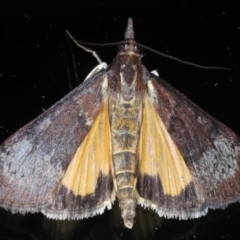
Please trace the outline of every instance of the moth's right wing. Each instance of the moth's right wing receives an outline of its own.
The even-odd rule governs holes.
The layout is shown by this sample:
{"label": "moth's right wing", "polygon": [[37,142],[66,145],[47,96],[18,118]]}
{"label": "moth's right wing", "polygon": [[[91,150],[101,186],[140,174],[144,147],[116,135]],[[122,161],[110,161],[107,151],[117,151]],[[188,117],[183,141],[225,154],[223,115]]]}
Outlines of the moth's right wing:
{"label": "moth's right wing", "polygon": [[108,80],[106,72],[103,71],[96,74],[75,89],[48,110],[7,139],[0,147],[0,206],[13,212],[18,212],[22,213],[31,212],[41,212],[50,218],[61,219],[79,219],[95,215],[102,212],[106,207],[110,208],[114,197],[111,173],[111,146],[110,131],[108,111]]}
{"label": "moth's right wing", "polygon": [[145,207],[149,207],[156,211],[160,216],[183,219],[196,218],[207,213],[209,208],[223,208],[233,202],[240,200],[240,140],[238,136],[226,126],[215,119],[205,112],[179,92],[164,81],[153,75],[148,81],[148,92],[145,96],[144,100],[143,117],[139,145],[139,174],[137,184],[137,189],[139,194],[138,203]]}

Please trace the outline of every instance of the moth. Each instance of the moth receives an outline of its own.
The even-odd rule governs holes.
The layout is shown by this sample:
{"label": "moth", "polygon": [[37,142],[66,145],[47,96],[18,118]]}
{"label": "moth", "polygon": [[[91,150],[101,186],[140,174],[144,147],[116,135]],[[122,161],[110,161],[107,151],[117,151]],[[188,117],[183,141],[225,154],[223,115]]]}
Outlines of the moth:
{"label": "moth", "polygon": [[125,35],[125,40],[111,65],[94,70],[84,82],[44,113],[11,136],[0,147],[0,206],[12,212],[27,213],[41,212],[49,218],[58,219],[83,219],[102,213],[106,208],[110,209],[117,196],[124,224],[128,229],[133,227],[137,204],[154,210],[159,216],[182,219],[197,218],[206,214],[209,208],[223,208],[240,199],[240,164],[239,139],[237,135],[223,124],[214,119],[154,73],[150,73],[141,62],[141,55],[139,51],[139,45],[135,42],[132,19],[129,19]]}

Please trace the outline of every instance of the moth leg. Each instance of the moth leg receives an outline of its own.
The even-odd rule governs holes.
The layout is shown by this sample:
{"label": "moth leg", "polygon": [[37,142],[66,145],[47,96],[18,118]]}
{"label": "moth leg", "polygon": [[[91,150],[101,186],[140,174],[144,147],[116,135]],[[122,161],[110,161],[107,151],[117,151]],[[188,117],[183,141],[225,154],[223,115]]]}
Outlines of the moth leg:
{"label": "moth leg", "polygon": [[95,51],[82,45],[72,36],[68,30],[66,30],[66,32],[68,35],[76,45],[84,50],[84,51],[92,53],[92,55],[96,58],[99,63],[102,63],[101,59],[99,57]]}
{"label": "moth leg", "polygon": [[155,75],[155,76],[159,77],[159,74],[157,70],[153,70],[152,72],[151,70],[151,74]]}
{"label": "moth leg", "polygon": [[84,80],[85,82],[87,80],[97,73],[103,70],[103,69],[107,69],[107,64],[104,62],[101,63],[94,68],[86,77]]}

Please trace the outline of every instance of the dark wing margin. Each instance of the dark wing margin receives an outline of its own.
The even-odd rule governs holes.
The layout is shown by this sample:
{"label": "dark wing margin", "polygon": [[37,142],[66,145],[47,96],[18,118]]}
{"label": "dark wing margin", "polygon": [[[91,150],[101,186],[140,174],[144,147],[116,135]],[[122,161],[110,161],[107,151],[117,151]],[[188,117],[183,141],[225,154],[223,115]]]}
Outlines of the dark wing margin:
{"label": "dark wing margin", "polygon": [[89,79],[75,89],[44,113],[11,136],[0,147],[0,206],[13,212],[27,213],[28,212],[41,212],[50,217],[58,219],[74,219],[88,217],[102,212],[106,206],[111,207],[109,203],[112,193],[112,180],[110,175],[104,177],[100,172],[98,179],[95,193],[82,197],[76,196],[69,190],[61,187],[61,181],[78,147],[80,146],[102,108],[104,95],[107,91],[107,78],[105,72],[100,72]]}
{"label": "dark wing margin", "polygon": [[232,203],[240,200],[240,155],[239,138],[235,133],[223,124],[216,120],[193,103],[182,94],[164,81],[154,76],[148,81],[149,94],[150,94],[157,112],[166,129],[180,152],[192,177],[192,181],[176,196],[164,194],[161,179],[157,176],[139,175],[137,185],[137,189],[140,197],[139,204],[154,209],[160,216],[171,217],[182,219],[195,218],[206,214],[209,208],[223,208]]}

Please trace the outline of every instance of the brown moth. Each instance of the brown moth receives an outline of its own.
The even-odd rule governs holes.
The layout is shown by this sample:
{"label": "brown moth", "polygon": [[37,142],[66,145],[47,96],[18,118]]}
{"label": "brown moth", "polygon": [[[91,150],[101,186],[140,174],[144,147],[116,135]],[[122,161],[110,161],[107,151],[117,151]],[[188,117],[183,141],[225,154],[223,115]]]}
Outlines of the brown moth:
{"label": "brown moth", "polygon": [[196,218],[206,214],[209,208],[222,208],[240,199],[240,157],[238,136],[227,127],[210,116],[183,95],[153,73],[149,73],[147,69],[142,65],[137,43],[135,42],[132,21],[129,19],[125,37],[125,41],[112,64],[92,72],[86,81],[41,115],[7,139],[0,147],[0,206],[13,212],[27,213],[41,212],[49,218],[60,219],[83,219],[102,213],[106,208],[110,209],[114,200],[118,198],[124,224],[128,228],[133,228],[136,204],[153,209],[162,217],[183,219]]}

